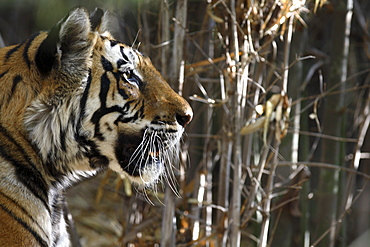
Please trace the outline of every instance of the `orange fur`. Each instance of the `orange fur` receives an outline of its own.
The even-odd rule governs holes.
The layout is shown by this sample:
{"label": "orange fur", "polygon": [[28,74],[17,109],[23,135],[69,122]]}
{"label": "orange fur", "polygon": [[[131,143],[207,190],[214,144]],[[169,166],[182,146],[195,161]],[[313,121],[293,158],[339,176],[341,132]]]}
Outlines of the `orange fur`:
{"label": "orange fur", "polygon": [[19,246],[64,247],[70,246],[63,216],[64,201],[63,190],[80,178],[93,175],[98,171],[110,168],[123,176],[128,176],[133,181],[146,186],[152,186],[163,176],[170,176],[171,162],[173,153],[186,125],[190,122],[192,115],[191,107],[183,98],[174,92],[147,58],[135,50],[115,40],[107,31],[106,16],[101,10],[94,13],[90,19],[86,9],[77,8],[72,11],[48,33],[42,32],[33,36],[21,44],[0,49],[0,246],[14,247]]}

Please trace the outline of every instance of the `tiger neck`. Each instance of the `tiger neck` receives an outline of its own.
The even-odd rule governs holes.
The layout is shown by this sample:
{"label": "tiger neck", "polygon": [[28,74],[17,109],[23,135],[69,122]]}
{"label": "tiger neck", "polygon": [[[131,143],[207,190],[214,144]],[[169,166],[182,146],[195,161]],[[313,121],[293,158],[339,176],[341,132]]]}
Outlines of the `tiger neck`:
{"label": "tiger neck", "polygon": [[84,135],[88,135],[88,133],[80,133],[81,118],[80,101],[82,94],[78,94],[70,98],[66,98],[57,105],[51,105],[40,99],[35,100],[27,110],[25,116],[25,126],[28,131],[30,139],[36,147],[46,168],[55,180],[67,178],[74,180],[82,175],[87,176],[95,174],[95,172],[89,165],[88,153],[90,148],[88,144],[84,142]]}

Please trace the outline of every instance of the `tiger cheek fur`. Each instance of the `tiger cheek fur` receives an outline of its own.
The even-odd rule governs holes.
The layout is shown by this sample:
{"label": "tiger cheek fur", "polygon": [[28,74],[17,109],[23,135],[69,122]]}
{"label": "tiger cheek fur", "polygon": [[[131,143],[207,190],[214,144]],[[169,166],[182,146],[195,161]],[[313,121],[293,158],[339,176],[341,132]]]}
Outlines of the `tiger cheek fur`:
{"label": "tiger cheek fur", "polygon": [[69,246],[68,235],[65,228],[66,223],[63,217],[63,191],[66,187],[82,177],[94,175],[98,171],[109,168],[139,184],[150,186],[163,177],[170,175],[171,161],[185,127],[192,120],[192,111],[188,103],[171,89],[147,58],[139,52],[115,40],[107,30],[108,15],[101,10],[97,10],[90,16],[84,8],[75,8],[48,33],[42,32],[36,34],[21,44],[1,49],[0,54],[0,205],[0,246]]}

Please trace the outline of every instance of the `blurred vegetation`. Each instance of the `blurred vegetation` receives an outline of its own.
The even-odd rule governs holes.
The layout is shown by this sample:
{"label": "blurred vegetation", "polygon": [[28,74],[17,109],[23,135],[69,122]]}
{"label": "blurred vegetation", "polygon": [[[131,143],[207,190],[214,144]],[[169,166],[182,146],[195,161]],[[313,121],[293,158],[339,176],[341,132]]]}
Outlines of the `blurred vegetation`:
{"label": "blurred vegetation", "polygon": [[111,172],[83,182],[68,191],[69,205],[77,227],[70,229],[76,246],[196,246],[367,246],[370,232],[370,130],[370,104],[369,87],[370,83],[369,20],[370,2],[366,0],[307,0],[208,0],[135,0],[80,0],[1,0],[0,5],[0,37],[6,45],[18,43],[40,29],[49,29],[75,5],[86,6],[91,12],[96,6],[112,11],[117,18],[112,27],[116,38],[130,45],[134,44],[149,57],[172,86],[191,102],[195,114],[184,138],[176,178],[180,197],[176,197],[164,183],[162,192],[141,191]]}

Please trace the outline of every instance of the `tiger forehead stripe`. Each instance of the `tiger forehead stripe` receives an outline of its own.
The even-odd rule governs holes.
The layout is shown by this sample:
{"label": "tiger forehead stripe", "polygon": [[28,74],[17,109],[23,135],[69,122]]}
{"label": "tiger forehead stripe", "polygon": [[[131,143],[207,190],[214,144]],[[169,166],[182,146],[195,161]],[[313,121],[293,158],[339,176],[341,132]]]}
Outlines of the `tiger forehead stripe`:
{"label": "tiger forehead stripe", "polygon": [[126,47],[122,46],[121,45],[120,50],[124,60],[128,62],[129,60],[130,59],[126,56],[125,52],[125,48]]}
{"label": "tiger forehead stripe", "polygon": [[139,60],[132,48],[123,46],[119,43],[113,40],[105,40],[105,44],[106,52],[104,55],[109,61],[116,61],[114,65],[117,65],[117,69],[123,72],[129,71],[135,69],[137,65]]}

